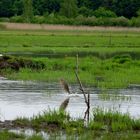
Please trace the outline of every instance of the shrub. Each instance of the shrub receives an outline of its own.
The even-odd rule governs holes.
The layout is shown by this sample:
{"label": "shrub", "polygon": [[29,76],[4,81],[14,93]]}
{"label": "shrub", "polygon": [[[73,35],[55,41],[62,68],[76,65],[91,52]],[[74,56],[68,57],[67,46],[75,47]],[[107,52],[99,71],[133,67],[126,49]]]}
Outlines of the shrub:
{"label": "shrub", "polygon": [[45,22],[45,17],[43,16],[34,16],[32,20],[33,23],[39,23],[40,24]]}
{"label": "shrub", "polygon": [[105,9],[104,7],[99,7],[98,9],[94,11],[94,15],[97,17],[117,17],[117,16],[113,11]]}
{"label": "shrub", "polygon": [[79,14],[85,16],[83,17],[88,17],[93,15],[93,11],[85,7],[80,7],[78,10],[78,12]]}
{"label": "shrub", "polygon": [[23,23],[24,21],[23,17],[21,16],[15,16],[10,18],[10,22],[12,22]]}
{"label": "shrub", "polygon": [[130,26],[129,21],[130,20],[122,16],[121,17],[113,18],[111,20],[113,26]]}
{"label": "shrub", "polygon": [[9,22],[9,18],[3,17],[1,17],[0,20],[0,22]]}
{"label": "shrub", "polygon": [[130,21],[130,25],[133,26],[140,27],[140,17],[136,17],[138,18],[132,18]]}

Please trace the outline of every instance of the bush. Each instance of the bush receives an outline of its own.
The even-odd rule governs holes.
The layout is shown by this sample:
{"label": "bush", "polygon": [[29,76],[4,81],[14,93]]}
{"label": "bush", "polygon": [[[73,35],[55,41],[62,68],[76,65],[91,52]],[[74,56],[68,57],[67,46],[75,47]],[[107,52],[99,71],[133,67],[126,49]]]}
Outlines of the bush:
{"label": "bush", "polygon": [[132,18],[130,21],[130,25],[133,26],[140,27],[140,17],[136,17],[138,18]]}
{"label": "bush", "polygon": [[93,15],[93,11],[85,7],[80,7],[78,10],[78,12],[79,14],[85,16],[83,17],[88,17]]}
{"label": "bush", "polygon": [[36,23],[41,24],[45,22],[45,17],[43,16],[34,16],[32,20],[33,23]]}
{"label": "bush", "polygon": [[10,21],[9,18],[7,18],[1,17],[0,20],[0,22],[9,22]]}
{"label": "bush", "polygon": [[121,17],[113,18],[110,19],[110,21],[112,24],[112,26],[130,26],[130,22],[129,19],[126,18],[122,16]]}
{"label": "bush", "polygon": [[[33,20],[32,18],[32,23],[36,23],[40,24],[44,23],[51,24],[56,24],[73,25],[80,25],[97,26],[114,26],[133,27],[133,26],[140,27],[140,17],[130,19],[130,20],[122,16],[120,17],[110,17],[104,16],[96,18],[95,16],[84,17],[90,13],[84,13],[74,18],[66,18],[68,17],[58,15],[54,13],[48,14],[50,15],[46,14],[43,16],[34,16]],[[22,16],[15,16],[10,18],[10,22],[14,22],[21,23],[25,22]],[[2,27],[0,27],[1,29],[6,28],[2,26],[4,25],[0,25]],[[83,8],[84,10],[84,7]]]}
{"label": "bush", "polygon": [[14,22],[21,23],[25,22],[22,16],[15,16],[10,18],[10,22]]}
{"label": "bush", "polygon": [[104,7],[99,7],[98,9],[94,11],[94,15],[97,17],[117,17],[116,13],[113,12],[113,11],[105,9]]}

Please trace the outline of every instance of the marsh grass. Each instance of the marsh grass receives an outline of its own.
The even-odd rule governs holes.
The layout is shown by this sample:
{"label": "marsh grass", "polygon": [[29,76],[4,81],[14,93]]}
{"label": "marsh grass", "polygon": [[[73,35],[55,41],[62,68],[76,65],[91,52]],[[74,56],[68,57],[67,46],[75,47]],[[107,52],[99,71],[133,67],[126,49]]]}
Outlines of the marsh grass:
{"label": "marsh grass", "polygon": [[40,135],[38,135],[34,134],[34,135],[27,138],[27,140],[46,140]]}
{"label": "marsh grass", "polygon": [[48,131],[53,130],[62,131],[62,130],[66,132],[68,134],[81,134],[85,131],[94,130],[98,131],[111,132],[121,132],[126,131],[124,132],[131,131],[140,131],[140,119],[137,119],[131,118],[129,114],[128,113],[124,114],[116,110],[111,110],[113,109],[107,110],[98,108],[94,108],[96,109],[93,109],[93,113],[92,115],[88,126],[85,126],[84,121],[82,118],[75,119],[70,117],[66,112],[60,111],[55,111],[57,110],[51,111],[50,110],[48,111],[43,113],[28,119],[26,118],[19,118],[13,121],[16,125],[17,123],[19,127],[21,126],[23,127],[24,125],[30,127],[35,128],[33,129],[38,130],[42,129]]}
{"label": "marsh grass", "polygon": [[[104,88],[125,88],[129,86],[129,84],[139,84],[140,82],[140,77],[139,79],[140,71],[140,64],[139,60],[133,60],[130,56],[126,56],[122,55],[124,56],[119,56],[120,58],[116,60],[114,57],[109,59],[104,60],[94,57],[91,56],[83,58],[79,58],[79,75],[81,79],[81,81],[85,84],[91,84],[97,87]],[[45,66],[45,68],[38,70],[27,68],[21,68],[19,72],[15,72],[11,71],[7,72],[7,71],[3,72],[8,78],[12,79],[33,80],[43,81],[54,82],[59,81],[60,77],[62,77],[71,83],[75,83],[76,79],[74,73],[76,63],[76,59],[72,57],[64,57],[63,59],[61,58],[56,58],[58,59],[52,58],[32,58],[32,60],[42,62]]]}
{"label": "marsh grass", "polygon": [[138,130],[139,132],[140,126],[140,119],[135,119],[131,118],[129,114],[122,114],[121,112],[113,110],[110,110],[106,111],[108,110],[98,109],[98,108],[93,111],[93,117],[94,117],[92,121],[91,120],[91,125],[92,127],[90,128],[94,128],[94,122],[96,127],[97,123],[96,125],[97,122],[100,124],[99,126],[101,127],[100,125],[102,124],[103,124],[102,128],[104,128],[109,131],[116,132],[121,131]]}
{"label": "marsh grass", "polygon": [[[33,54],[29,57],[35,62],[32,67],[37,66],[42,68],[38,71],[29,67],[22,68],[19,72],[1,72],[11,79],[34,80],[53,82],[57,82],[61,76],[69,82],[74,83],[76,82],[74,73],[76,62],[75,56],[79,53],[79,74],[81,81],[85,84],[91,84],[97,87],[104,88],[127,88],[131,84],[140,84],[140,77],[139,79],[140,71],[140,46],[139,48],[140,40],[140,34],[135,32],[104,32],[106,31],[101,32],[95,31],[97,32],[67,31],[51,31],[47,32],[39,31],[7,31],[9,30],[0,32],[0,51],[5,53],[10,52],[14,53],[15,51],[20,57],[21,53],[25,53],[47,54],[46,57],[37,57],[35,58]],[[108,46],[110,37],[111,34],[111,45]],[[36,63],[37,60],[40,63]],[[43,63],[43,67],[41,66]]]}
{"label": "marsh grass", "polygon": [[22,134],[17,134],[10,132],[6,131],[8,130],[3,130],[1,131],[0,132],[0,140],[24,140],[25,138],[26,137]]}
{"label": "marsh grass", "polygon": [[[64,139],[69,140],[73,139],[82,140],[89,139],[87,140],[97,139],[101,139],[101,138],[105,140],[112,139],[118,139],[123,140],[136,139],[136,140],[140,138],[140,119],[135,119],[130,117],[129,114],[123,114],[118,111],[114,110],[106,110],[98,108],[94,108],[93,110],[93,114],[90,119],[88,126],[85,126],[84,123],[83,119],[79,118],[75,119],[70,117],[66,112],[57,111],[55,110],[51,111],[51,110],[48,111],[38,115],[31,118],[19,118],[13,121],[15,123],[19,125],[15,126],[19,128],[22,127],[23,129],[25,124],[25,128],[32,128],[38,132],[42,131],[42,130],[47,133],[48,140],[49,139]],[[44,140],[45,138],[41,135],[38,133],[33,135],[29,137],[23,136],[25,135],[16,134],[6,131],[1,131],[0,134],[0,138],[3,140],[21,140],[26,138],[28,140]]]}
{"label": "marsh grass", "polygon": [[32,120],[30,120],[33,127],[35,127],[35,128],[40,125],[44,125],[46,121],[46,125],[52,125],[50,124],[57,125],[54,127],[58,128],[56,127],[63,128],[64,126],[66,121],[68,121],[70,117],[69,116],[66,112],[62,111],[57,111],[53,110],[55,111],[44,112],[43,115],[34,116],[34,117],[30,119]]}
{"label": "marsh grass", "polygon": [[112,94],[106,92],[102,92],[98,94],[98,98],[102,100],[116,101],[130,101],[131,100],[131,96],[128,96],[116,93],[112,93]]}

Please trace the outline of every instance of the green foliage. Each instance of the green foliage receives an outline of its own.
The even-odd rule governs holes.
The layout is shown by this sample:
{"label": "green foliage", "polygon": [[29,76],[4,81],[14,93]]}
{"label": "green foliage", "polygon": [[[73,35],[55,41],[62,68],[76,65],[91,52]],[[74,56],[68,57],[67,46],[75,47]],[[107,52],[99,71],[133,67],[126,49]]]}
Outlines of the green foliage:
{"label": "green foliage", "polygon": [[139,16],[140,18],[140,8],[137,12],[137,16]]}
{"label": "green foliage", "polygon": [[27,140],[44,140],[43,136],[34,134],[34,135],[27,138]]}
{"label": "green foliage", "polygon": [[75,17],[76,16],[78,11],[77,4],[76,5],[77,1],[78,0],[64,0],[61,5],[60,14],[69,18],[71,17]]}
{"label": "green foliage", "polygon": [[[1,44],[0,50],[2,53],[6,53],[10,52],[15,53],[19,56],[31,57],[24,60],[19,57],[15,57],[20,59],[19,63],[27,66],[20,68],[18,72],[11,71],[11,72],[3,70],[0,74],[6,74],[4,75],[11,79],[34,80],[56,82],[61,77],[63,77],[69,81],[74,83],[76,81],[75,76],[73,72],[75,68],[75,64],[76,62],[75,57],[78,51],[79,57],[79,74],[82,81],[86,84],[90,84],[94,85],[98,87],[115,88],[127,87],[131,84],[140,84],[140,77],[139,79],[140,72],[140,60],[139,62],[140,55],[139,42],[140,44],[139,36],[139,32],[115,32],[85,31],[50,31],[46,32],[42,31],[2,31],[0,35],[1,36],[0,40]],[[109,45],[110,35],[111,33],[111,45]],[[48,55],[45,57],[40,57],[46,53]],[[107,98],[118,98],[113,96]],[[13,59],[9,61],[11,65]],[[28,56],[26,52],[30,53]],[[45,67],[40,66],[43,64]],[[35,66],[37,66],[37,71],[35,67]]]}
{"label": "green foliage", "polygon": [[[97,122],[101,123],[102,125],[103,123],[102,127],[107,130],[109,130],[115,132],[121,131],[134,130],[139,130],[140,128],[140,120],[134,119],[133,119],[128,115],[130,114],[123,114],[117,111],[113,110],[109,110],[107,111],[102,109],[96,108],[93,112],[94,119],[90,122],[90,126],[93,126],[90,128],[94,129],[93,124]],[[100,125],[98,125],[98,129],[99,128],[102,126]],[[96,124],[95,126],[97,127]]]}
{"label": "green foliage", "polygon": [[24,20],[23,16],[14,16],[10,18],[10,22],[22,23],[26,21]]}
{"label": "green foliage", "polygon": [[31,126],[36,129],[42,127],[46,127],[46,128],[52,125],[55,125],[56,130],[58,128],[56,127],[63,128],[65,126],[65,122],[69,120],[69,114],[66,113],[62,111],[58,111],[54,110],[54,111],[49,110],[49,111],[42,113],[44,114],[40,114],[37,116],[33,116],[35,117],[31,118],[30,122],[31,120]]}
{"label": "green foliage", "polygon": [[130,55],[117,55],[113,57],[113,62],[115,63],[122,64],[127,63],[132,61],[132,59]]}
{"label": "green foliage", "polygon": [[87,8],[87,7],[82,6],[82,8],[81,6],[78,10],[79,15],[83,15],[84,17],[88,17],[93,15],[93,11],[92,10]]}
{"label": "green foliage", "polygon": [[108,10],[103,7],[98,7],[100,8],[94,11],[94,15],[97,17],[117,17],[117,15],[113,12],[110,10]]}
{"label": "green foliage", "polygon": [[20,140],[25,139],[25,136],[22,134],[17,134],[10,132],[9,132],[5,130],[1,131],[0,132],[0,139],[3,140]]}
{"label": "green foliage", "polygon": [[138,18],[132,18],[130,21],[130,25],[133,26],[140,27],[140,17],[136,17]]}
{"label": "green foliage", "polygon": [[23,11],[23,17],[25,22],[31,22],[33,18],[33,11],[32,0],[24,0],[23,3],[24,8]]}
{"label": "green foliage", "polygon": [[[60,13],[65,16],[68,17],[72,17],[77,15],[77,11],[79,7],[79,15],[87,16],[92,16],[92,14],[94,10],[98,17],[114,17],[116,12],[117,16],[122,16],[126,17],[130,19],[131,18],[139,15],[138,12],[140,8],[140,1],[138,0],[124,0],[120,1],[114,0],[93,0],[95,1],[89,0],[63,0],[1,0],[0,5],[0,17],[6,17],[19,16],[24,15],[24,22],[31,22],[30,17],[32,18],[32,15],[38,15],[42,16],[46,13],[51,14],[49,13],[53,13],[53,12],[58,14]],[[100,7],[104,7],[105,9],[100,8]],[[109,10],[104,10],[107,9]]]}
{"label": "green foliage", "polygon": [[0,17],[0,22],[9,22],[10,21],[9,18],[5,17]]}

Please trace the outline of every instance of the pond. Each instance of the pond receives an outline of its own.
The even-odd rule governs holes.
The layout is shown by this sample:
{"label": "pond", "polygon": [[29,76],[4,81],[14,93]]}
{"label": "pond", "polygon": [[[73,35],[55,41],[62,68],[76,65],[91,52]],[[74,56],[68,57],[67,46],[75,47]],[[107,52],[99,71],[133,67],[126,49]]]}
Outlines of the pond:
{"label": "pond", "polygon": [[[21,81],[17,81],[9,80],[4,78],[0,78],[0,117],[1,121],[8,120],[12,120],[18,117],[33,117],[31,116],[36,115],[39,113],[43,113],[44,110],[53,109],[58,109],[61,103],[69,96],[68,94],[64,92],[59,83],[49,83],[41,82]],[[140,117],[140,91],[139,86],[137,87],[133,87],[126,89],[112,89],[105,91],[107,92],[111,95],[113,94],[122,95],[123,99],[115,100],[106,100],[100,97],[99,94],[101,94],[101,90],[97,89],[93,87],[87,87],[86,90],[90,92],[91,96],[91,108],[99,107],[104,108],[114,108],[124,113],[129,112],[132,117]],[[86,107],[83,96],[82,94],[77,94],[77,96],[72,96],[70,97],[70,101],[67,109],[66,109],[70,114],[70,116],[75,118],[79,117],[83,117],[86,109]],[[78,85],[71,85],[70,88],[72,91],[80,93],[78,90],[79,89]],[[124,97],[129,97],[126,101]]]}

